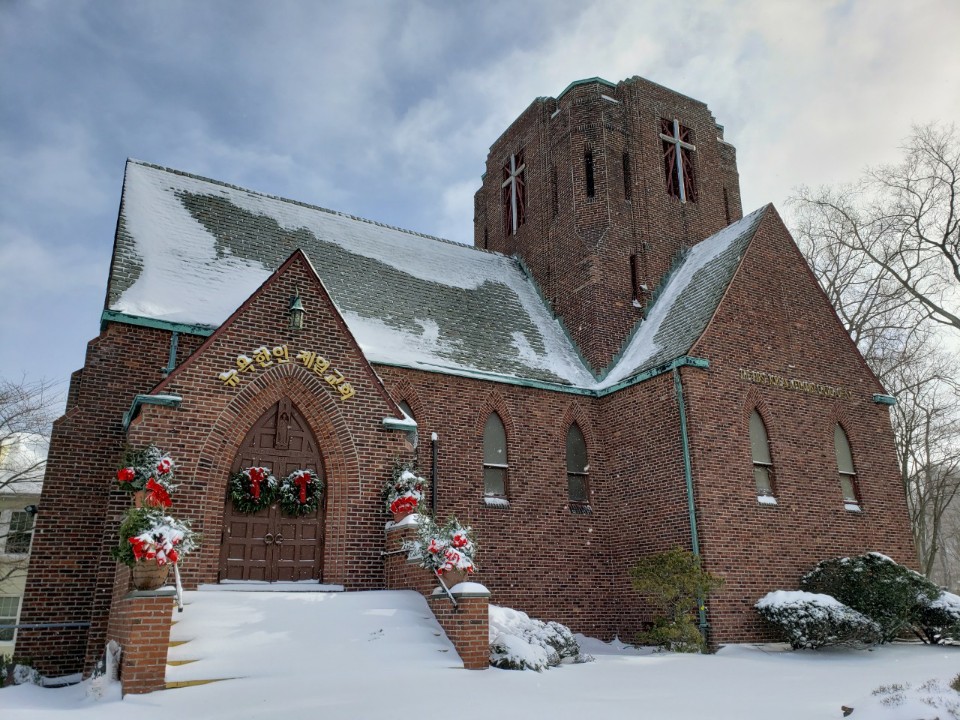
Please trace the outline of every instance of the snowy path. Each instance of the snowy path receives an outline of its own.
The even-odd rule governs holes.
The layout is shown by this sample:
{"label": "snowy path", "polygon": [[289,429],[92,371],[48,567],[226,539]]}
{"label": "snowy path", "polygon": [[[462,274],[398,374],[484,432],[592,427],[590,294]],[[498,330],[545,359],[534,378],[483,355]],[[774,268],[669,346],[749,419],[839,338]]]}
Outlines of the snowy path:
{"label": "snowy path", "polygon": [[420,596],[411,592],[385,591],[362,593],[186,593],[189,604],[172,632],[172,638],[191,641],[172,649],[171,659],[199,659],[196,663],[168,668],[168,680],[228,677],[239,679],[118,700],[115,688],[99,703],[84,697],[85,685],[56,690],[24,686],[0,690],[0,717],[33,720],[56,718],[109,720],[191,718],[230,719],[274,717],[315,720],[382,718],[398,713],[422,718],[549,718],[553,720],[603,718],[694,720],[806,720],[841,717],[841,704],[862,708],[850,718],[897,717],[866,713],[865,699],[876,686],[907,681],[918,684],[932,677],[953,678],[960,670],[960,648],[934,648],[915,645],[887,646],[868,651],[789,652],[776,648],[732,646],[713,656],[657,655],[586,640],[584,650],[597,658],[593,663],[564,666],[541,673],[496,670],[466,671]]}

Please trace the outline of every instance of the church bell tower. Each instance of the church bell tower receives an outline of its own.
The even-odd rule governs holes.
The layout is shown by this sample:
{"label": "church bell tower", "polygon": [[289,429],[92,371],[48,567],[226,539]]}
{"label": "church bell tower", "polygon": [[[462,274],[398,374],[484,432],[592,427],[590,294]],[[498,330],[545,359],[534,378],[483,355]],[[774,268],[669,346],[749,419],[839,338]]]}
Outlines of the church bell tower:
{"label": "church bell tower", "polygon": [[679,253],[743,216],[734,148],[723,140],[723,132],[705,104],[638,77],[615,84],[596,78],[574,82],[556,98],[537,98],[491,146],[481,187],[475,195],[475,246],[520,257],[597,374],[609,365],[643,314],[652,293],[661,282]]}

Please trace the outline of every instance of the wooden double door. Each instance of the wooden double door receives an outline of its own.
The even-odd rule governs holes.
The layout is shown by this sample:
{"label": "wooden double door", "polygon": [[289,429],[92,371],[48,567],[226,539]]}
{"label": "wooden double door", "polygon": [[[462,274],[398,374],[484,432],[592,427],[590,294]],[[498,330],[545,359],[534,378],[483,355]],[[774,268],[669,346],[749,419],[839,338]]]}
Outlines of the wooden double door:
{"label": "wooden double door", "polygon": [[[298,517],[283,515],[278,503],[252,514],[241,513],[235,509],[228,493],[225,502],[219,574],[219,580],[286,581],[322,580],[324,521],[326,490],[323,499],[314,513]],[[233,462],[231,473],[250,467],[260,466],[269,468],[278,482],[296,469],[312,469],[327,487],[322,458],[315,436],[296,406],[288,399],[283,399],[262,415],[246,436]]]}

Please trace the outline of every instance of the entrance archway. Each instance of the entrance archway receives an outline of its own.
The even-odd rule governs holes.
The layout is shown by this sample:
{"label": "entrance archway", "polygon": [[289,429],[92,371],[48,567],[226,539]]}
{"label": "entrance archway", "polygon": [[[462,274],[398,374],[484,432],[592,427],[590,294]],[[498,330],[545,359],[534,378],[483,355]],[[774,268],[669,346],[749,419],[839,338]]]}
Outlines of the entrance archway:
{"label": "entrance archway", "polygon": [[[299,517],[285,516],[277,503],[253,514],[241,513],[235,509],[229,495],[225,498],[223,532],[219,568],[219,580],[254,580],[272,582],[281,581],[322,580],[323,566],[324,519],[327,491],[316,512]],[[285,397],[265,412],[251,428],[237,452],[231,468],[232,473],[248,467],[261,466],[269,468],[278,481],[296,469],[311,469],[326,484],[322,455],[313,432],[296,406]]]}

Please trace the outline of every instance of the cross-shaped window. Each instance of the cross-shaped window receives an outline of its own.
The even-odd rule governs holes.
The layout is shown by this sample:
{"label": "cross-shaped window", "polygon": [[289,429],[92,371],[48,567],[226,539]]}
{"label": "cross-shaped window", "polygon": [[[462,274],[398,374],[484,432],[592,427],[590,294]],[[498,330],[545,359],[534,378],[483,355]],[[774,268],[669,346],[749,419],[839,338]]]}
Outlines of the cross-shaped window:
{"label": "cross-shaped window", "polygon": [[504,226],[504,235],[516,234],[518,227],[524,223],[526,201],[524,152],[521,150],[515,154],[511,154],[509,161],[503,167],[502,195]]}
{"label": "cross-shaped window", "polygon": [[681,202],[691,201],[696,202],[697,196],[692,153],[697,149],[692,142],[693,137],[690,129],[680,124],[678,120],[661,119],[661,131],[659,136],[662,140],[664,169],[668,194],[679,198]]}

